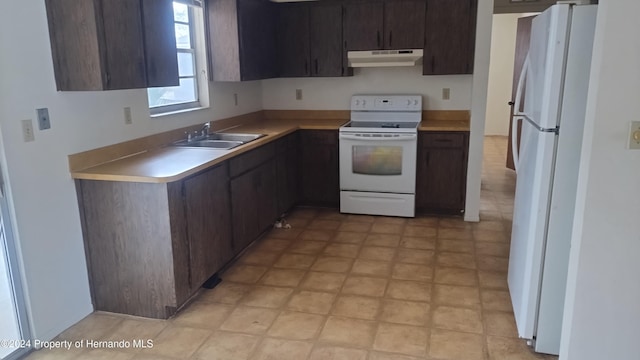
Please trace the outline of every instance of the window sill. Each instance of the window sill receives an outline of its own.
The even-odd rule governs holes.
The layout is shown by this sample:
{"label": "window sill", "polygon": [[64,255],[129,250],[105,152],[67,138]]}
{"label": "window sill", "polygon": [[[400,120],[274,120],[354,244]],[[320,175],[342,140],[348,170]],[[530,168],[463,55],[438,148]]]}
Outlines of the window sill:
{"label": "window sill", "polygon": [[164,112],[160,113],[150,114],[151,119],[152,118],[160,118],[160,117],[176,115],[192,112],[202,110],[209,109],[209,106],[198,106],[200,107],[195,107],[186,109],[182,109],[178,110]]}

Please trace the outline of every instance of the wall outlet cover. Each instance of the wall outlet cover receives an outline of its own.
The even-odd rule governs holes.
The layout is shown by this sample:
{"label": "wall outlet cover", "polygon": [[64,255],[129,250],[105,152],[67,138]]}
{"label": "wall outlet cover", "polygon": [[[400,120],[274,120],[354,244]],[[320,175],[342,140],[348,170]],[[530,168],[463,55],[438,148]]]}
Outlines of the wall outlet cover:
{"label": "wall outlet cover", "polygon": [[30,119],[26,119],[21,121],[23,136],[24,143],[25,142],[31,142],[35,140],[35,138],[32,120]]}
{"label": "wall outlet cover", "polygon": [[296,97],[296,100],[302,100],[303,96],[302,89],[296,89],[296,94],[295,92],[296,96],[295,94]]}
{"label": "wall outlet cover", "polygon": [[129,125],[132,124],[132,119],[131,108],[129,107],[125,107],[124,110],[124,114],[125,124]]}
{"label": "wall outlet cover", "polygon": [[44,130],[49,129],[51,128],[50,119],[48,111],[48,108],[38,108],[40,109],[36,109],[37,113],[37,117],[38,125],[39,130]]}
{"label": "wall outlet cover", "polygon": [[450,100],[450,88],[443,88],[442,91],[442,99],[445,100]]}

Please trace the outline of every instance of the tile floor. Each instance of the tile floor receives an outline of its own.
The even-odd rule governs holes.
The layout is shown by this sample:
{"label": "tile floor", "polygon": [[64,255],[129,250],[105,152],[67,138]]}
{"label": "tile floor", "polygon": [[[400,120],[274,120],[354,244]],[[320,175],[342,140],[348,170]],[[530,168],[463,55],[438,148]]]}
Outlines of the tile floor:
{"label": "tile floor", "polygon": [[457,218],[420,217],[413,219],[350,215],[327,210],[299,208],[289,216],[290,230],[275,229],[255,245],[221,277],[225,280],[213,290],[205,291],[175,318],[165,321],[144,319],[96,312],[60,335],[59,339],[153,339],[155,345],[150,349],[37,351],[27,359],[171,359],[376,360],[438,359],[443,360],[553,359],[532,353],[517,336],[506,283],[509,247],[509,236],[515,177],[504,166],[506,138],[488,137],[485,149],[480,223],[466,223]]}

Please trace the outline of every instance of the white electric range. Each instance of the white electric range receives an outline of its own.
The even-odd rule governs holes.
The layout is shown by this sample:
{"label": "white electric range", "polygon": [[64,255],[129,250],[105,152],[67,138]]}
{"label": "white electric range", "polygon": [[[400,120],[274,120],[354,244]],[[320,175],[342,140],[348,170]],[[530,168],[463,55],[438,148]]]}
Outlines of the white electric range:
{"label": "white electric range", "polygon": [[411,217],[415,217],[415,193],[417,146],[417,129],[422,117],[422,97],[418,95],[354,95],[351,100],[351,121],[339,129],[340,177],[340,212],[346,213]]}

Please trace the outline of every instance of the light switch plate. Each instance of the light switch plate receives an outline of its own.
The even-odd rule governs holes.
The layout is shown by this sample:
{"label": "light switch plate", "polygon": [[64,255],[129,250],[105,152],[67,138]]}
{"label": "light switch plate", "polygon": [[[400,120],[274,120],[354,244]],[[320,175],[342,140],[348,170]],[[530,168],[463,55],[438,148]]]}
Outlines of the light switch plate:
{"label": "light switch plate", "polygon": [[631,121],[629,133],[629,138],[628,147],[629,149],[640,150],[640,121]]}
{"label": "light switch plate", "polygon": [[40,109],[36,109],[37,113],[37,118],[38,126],[39,130],[43,130],[50,129],[51,127],[49,115],[48,110],[48,108],[38,108]]}

